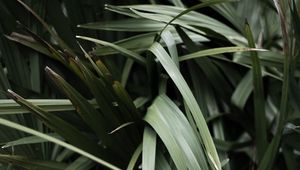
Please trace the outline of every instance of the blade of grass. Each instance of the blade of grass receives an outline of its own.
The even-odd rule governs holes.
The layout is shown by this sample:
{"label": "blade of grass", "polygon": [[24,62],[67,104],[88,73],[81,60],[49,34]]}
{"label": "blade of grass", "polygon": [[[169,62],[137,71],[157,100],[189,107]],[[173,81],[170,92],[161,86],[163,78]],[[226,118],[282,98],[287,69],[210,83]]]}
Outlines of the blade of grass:
{"label": "blade of grass", "polygon": [[[140,53],[145,51],[151,46],[156,34],[155,32],[151,32],[149,33],[141,34],[127,38],[114,42],[114,44],[135,52]],[[118,53],[118,52],[108,47],[102,46],[97,46],[91,53],[96,55],[100,55],[102,56],[114,54]],[[192,33],[194,32],[187,31],[187,34],[194,40],[198,42],[205,42],[209,40],[198,34]],[[178,35],[174,30],[169,30],[172,34],[176,44],[180,44],[182,41]],[[164,45],[163,41],[160,42]]]}
{"label": "blade of grass", "polygon": [[218,139],[214,139],[214,142],[218,150],[226,152],[228,152],[240,149],[247,147],[249,147],[252,143],[252,141],[239,142],[237,141],[226,141]]}
{"label": "blade of grass", "polygon": [[[191,30],[200,34],[204,33],[203,31],[208,29],[212,31],[209,32],[214,32],[224,36],[228,38],[233,44],[240,45],[245,45],[245,38],[235,31],[226,25],[217,20],[210,17],[194,11],[190,11],[190,12],[184,15],[180,19],[175,20],[173,24],[177,24],[187,29]],[[171,20],[181,12],[185,10],[185,8],[181,8],[172,6],[164,5],[132,5],[128,6],[120,6],[124,9],[131,9],[132,12],[143,18],[166,23]],[[145,12],[138,12],[140,11],[147,11]],[[220,37],[219,35],[216,37]]]}
{"label": "blade of grass", "polygon": [[115,44],[100,40],[93,38],[91,38],[83,36],[76,36],[76,38],[77,38],[93,42],[97,44],[98,44],[102,45],[107,46],[114,49],[118,51],[122,54],[132,59],[138,63],[142,65],[145,65],[146,63],[146,59],[140,55],[134,52],[121,47],[116,45]]}
{"label": "blade of grass", "polygon": [[[48,141],[39,137],[35,136],[27,136],[29,137],[24,137],[16,140],[5,143],[1,148],[4,148],[11,147],[19,145],[32,144],[39,143],[48,142]],[[54,133],[49,133],[46,135],[54,137],[58,139],[63,140],[63,138],[61,138],[58,134]]]}
{"label": "blade of grass", "polygon": [[167,148],[175,164],[178,169],[208,169],[207,161],[206,156],[202,148],[199,140],[193,132],[192,128],[183,114],[179,109],[166,95],[161,95],[156,98],[154,102],[148,110],[144,120],[151,125],[162,140],[164,144]]}
{"label": "blade of grass", "polygon": [[128,19],[113,21],[100,22],[84,24],[82,25],[78,25],[77,27],[89,29],[99,30],[116,31],[138,32],[148,32],[157,31],[161,29],[164,25],[165,24],[161,23],[155,21],[147,20],[139,18],[131,18],[129,19]]}
{"label": "blade of grass", "polygon": [[264,49],[258,49],[254,47],[255,48],[242,47],[236,46],[234,47],[225,47],[213,48],[205,50],[203,50],[192,53],[179,57],[179,60],[180,62],[183,61],[198,58],[204,57],[207,56],[222,54],[227,53],[244,52],[249,51],[267,51]]}
{"label": "blade of grass", "polygon": [[221,169],[221,164],[215,147],[210,133],[202,113],[199,106],[196,101],[191,91],[183,77],[173,61],[160,44],[155,42],[149,49],[158,59],[173,81],[177,87],[187,104],[192,114],[200,133],[203,144],[205,146],[207,157],[211,157],[210,163],[213,167],[217,166],[217,169]]}
{"label": "blade of grass", "polygon": [[160,32],[160,36],[162,33],[167,27],[169,25],[174,21],[180,17],[192,11],[193,11],[206,7],[222,3],[229,2],[231,1],[229,0],[212,0],[204,2],[203,2],[199,4],[193,6],[183,11],[176,16],[166,24]]}
{"label": "blade of grass", "polygon": [[80,44],[81,43],[77,42],[81,50],[84,54],[84,55],[89,61],[92,65],[94,69],[97,73],[99,77],[103,77],[104,75],[105,74],[101,71],[93,60],[92,58],[84,49]]}
{"label": "blade of grass", "polygon": [[[70,111],[75,110],[75,109],[70,100],[66,99],[28,99],[27,101],[42,108],[44,110],[48,112],[66,111]],[[31,112],[21,106],[13,100],[9,99],[5,99],[0,100],[0,115],[13,114],[18,114],[29,113]],[[92,100],[90,100],[89,103],[95,108],[99,107],[98,106],[96,102]]]}
{"label": "blade of grass", "polygon": [[[165,15],[156,14],[156,13],[141,12],[138,10],[132,8],[131,11],[143,18],[150,20],[153,20],[159,22],[167,22],[171,20],[172,18],[171,16]],[[199,29],[194,26],[189,25],[186,21],[178,20],[177,20],[173,22],[175,22],[175,24],[180,25],[185,28],[201,35],[206,35],[205,32]],[[168,28],[170,27],[171,30],[171,26],[166,28]]]}
{"label": "blade of grass", "polygon": [[173,37],[174,37],[170,31],[168,30],[164,30],[166,31],[162,32],[161,37],[165,43],[168,49],[169,53],[172,58],[174,62],[177,66],[179,69],[178,53],[176,45],[176,43]]}
{"label": "blade of grass", "polygon": [[247,72],[239,83],[236,87],[231,97],[231,102],[238,107],[238,108],[243,109],[253,89],[253,74],[252,70],[251,70]]}
{"label": "blade of grass", "polygon": [[180,0],[171,0],[171,1],[175,6],[184,7],[185,7],[182,1]]}
{"label": "blade of grass", "polygon": [[141,155],[142,151],[142,144],[140,144],[136,149],[131,158],[128,165],[127,170],[134,170],[134,166],[135,167],[139,157]]}
{"label": "blade of grass", "polygon": [[[265,152],[268,145],[267,138],[267,122],[265,110],[265,102],[262,75],[260,62],[258,56],[256,52],[251,52],[252,64],[253,85],[254,101],[254,115],[255,121],[254,119],[255,127],[255,136],[257,151],[257,156],[258,162],[262,159],[263,155]],[[255,44],[250,26],[249,25],[246,20],[245,26],[245,30],[246,38],[248,39],[249,47],[254,48],[255,48]]]}
{"label": "blade of grass", "polygon": [[133,101],[136,108],[139,108],[145,105],[150,99],[149,97],[139,97],[137,98]]}
{"label": "blade of grass", "polygon": [[129,59],[126,59],[125,65],[124,65],[122,73],[121,82],[122,86],[125,88],[129,77],[130,75],[131,70],[134,63],[134,62],[133,60],[128,58]]}
{"label": "blade of grass", "polygon": [[143,143],[142,161],[142,169],[147,170],[154,170],[155,168],[156,150],[156,133],[151,128],[146,126],[144,130]]}
{"label": "blade of grass", "polygon": [[[198,66],[203,72],[205,76],[205,79],[208,79],[211,84],[218,95],[220,95],[224,101],[228,101],[229,97],[233,90],[230,85],[229,83],[224,77],[222,73],[212,61],[214,61],[207,57],[205,57],[201,58],[195,59],[195,61]],[[186,45],[189,52],[196,52],[200,50],[199,46],[187,35],[185,31],[178,26],[177,25],[176,29],[183,41]],[[219,89],[220,85],[229,88],[223,89]]]}
{"label": "blade of grass", "polygon": [[7,38],[12,41],[14,41],[23,45],[31,48],[39,52],[48,56],[51,56],[51,54],[48,50],[48,49],[38,43],[37,42],[37,41],[28,36],[24,35],[14,32],[9,36],[7,34],[6,37]]}
{"label": "blade of grass", "polygon": [[[287,29],[285,12],[283,12],[283,7],[278,3],[279,2],[275,0],[273,1],[277,10],[280,20],[282,34],[283,40],[284,62],[283,65],[284,65],[283,70],[283,79],[282,90],[280,105],[280,111],[278,121],[278,125],[276,131],[276,133],[266,151],[262,159],[261,164],[259,164],[258,170],[267,170],[272,169],[273,164],[280,144],[281,136],[285,121],[286,118],[288,114],[288,101],[289,95],[290,63],[290,59],[288,34]],[[284,3],[284,1],[280,0],[280,3]]]}

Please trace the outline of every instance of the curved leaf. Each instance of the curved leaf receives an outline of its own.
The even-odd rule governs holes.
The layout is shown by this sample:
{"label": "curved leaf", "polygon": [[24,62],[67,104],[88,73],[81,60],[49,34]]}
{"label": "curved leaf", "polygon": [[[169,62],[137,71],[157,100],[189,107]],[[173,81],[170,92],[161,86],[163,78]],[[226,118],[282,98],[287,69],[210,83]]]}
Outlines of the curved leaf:
{"label": "curved leaf", "polygon": [[215,147],[210,133],[202,113],[191,91],[183,77],[178,69],[170,57],[159,43],[154,43],[149,50],[156,56],[173,81],[177,87],[184,99],[192,114],[200,133],[203,144],[205,146],[207,157],[211,156],[212,160],[210,160],[211,165],[217,167],[217,169],[221,169],[221,164]]}

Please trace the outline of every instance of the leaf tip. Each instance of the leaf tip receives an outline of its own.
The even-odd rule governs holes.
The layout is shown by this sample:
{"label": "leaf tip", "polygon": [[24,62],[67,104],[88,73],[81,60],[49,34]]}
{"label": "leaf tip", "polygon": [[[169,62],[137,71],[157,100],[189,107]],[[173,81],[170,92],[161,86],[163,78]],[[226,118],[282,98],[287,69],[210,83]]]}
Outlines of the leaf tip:
{"label": "leaf tip", "polygon": [[52,77],[56,77],[54,76],[57,75],[52,69],[47,66],[45,67],[45,71],[50,77],[54,78]]}
{"label": "leaf tip", "polygon": [[81,37],[82,39],[82,36],[76,35],[75,37],[80,39]]}
{"label": "leaf tip", "polygon": [[9,97],[14,100],[17,101],[18,99],[19,97],[20,99],[20,96],[10,89],[7,89],[7,93],[8,97]]}

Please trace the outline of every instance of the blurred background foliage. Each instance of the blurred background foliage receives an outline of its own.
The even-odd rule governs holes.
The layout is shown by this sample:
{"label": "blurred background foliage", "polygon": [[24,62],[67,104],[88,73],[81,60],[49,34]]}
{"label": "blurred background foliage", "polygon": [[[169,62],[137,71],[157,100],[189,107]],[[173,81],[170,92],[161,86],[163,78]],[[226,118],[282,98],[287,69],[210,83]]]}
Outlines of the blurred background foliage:
{"label": "blurred background foliage", "polygon": [[300,100],[299,83],[299,52],[298,47],[300,39],[299,28],[298,1],[246,0],[235,1],[215,0],[171,0],[167,1],[149,0],[106,1],[102,0],[0,0],[0,129],[0,141],[2,148],[0,154],[1,169],[112,169],[222,169],[299,169],[299,104]]}

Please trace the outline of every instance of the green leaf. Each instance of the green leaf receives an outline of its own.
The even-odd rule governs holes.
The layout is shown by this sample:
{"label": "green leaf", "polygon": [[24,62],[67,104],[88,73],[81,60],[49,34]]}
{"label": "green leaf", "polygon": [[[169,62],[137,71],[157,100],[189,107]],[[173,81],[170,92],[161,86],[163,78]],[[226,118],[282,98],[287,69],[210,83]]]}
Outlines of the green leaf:
{"label": "green leaf", "polygon": [[291,60],[289,45],[289,37],[288,35],[286,23],[287,23],[285,16],[285,12],[283,12],[283,7],[282,5],[284,1],[274,1],[275,6],[277,10],[278,14],[280,18],[281,27],[283,42],[284,59],[283,66],[283,82],[281,92],[280,110],[278,118],[278,124],[275,135],[272,140],[270,145],[268,147],[262,159],[261,164],[259,164],[258,170],[267,170],[272,169],[272,168],[280,143],[282,131],[285,123],[285,120],[287,116],[289,111],[288,106],[289,95],[290,73],[290,64]]}
{"label": "green leaf", "polygon": [[171,170],[170,164],[169,163],[166,159],[164,155],[163,155],[161,151],[158,150],[158,152],[156,158],[156,164],[155,169],[162,170]]}
{"label": "green leaf", "polygon": [[91,23],[80,25],[77,26],[81,28],[100,30],[115,31],[119,31],[138,32],[146,32],[157,31],[163,28],[164,24],[155,21],[147,20],[139,18],[129,18],[131,19],[126,19],[114,21],[109,21],[101,22]]}
{"label": "green leaf", "polygon": [[31,37],[14,32],[9,36],[6,36],[6,38],[10,39],[8,40],[14,41],[23,45],[31,48],[39,52],[48,56],[51,56],[51,54],[48,50],[48,49],[44,47],[44,46],[40,44],[35,40]]}
{"label": "green leaf", "polygon": [[226,141],[218,139],[214,139],[214,142],[218,150],[228,152],[244,148],[250,146],[252,143],[252,141],[239,142],[235,141]]}
{"label": "green leaf", "polygon": [[133,121],[137,121],[141,120],[142,116],[141,115],[135,106],[132,99],[131,98],[127,92],[122,85],[118,81],[114,81],[113,86],[113,88],[116,94],[119,98],[120,102],[124,104],[125,108],[129,111],[129,115],[127,116],[131,116],[131,119],[129,119]]}
{"label": "green leaf", "polygon": [[134,62],[133,60],[128,58],[129,59],[126,59],[125,65],[124,65],[121,78],[121,83],[123,87],[126,87],[127,82],[130,75],[131,70],[133,66]]}
{"label": "green leaf", "polygon": [[141,155],[142,151],[142,144],[140,144],[136,149],[131,158],[128,165],[127,170],[134,170],[134,166],[135,167],[139,157]]}
{"label": "green leaf", "polygon": [[142,169],[147,170],[154,170],[155,168],[156,150],[156,135],[155,131],[154,131],[150,128],[146,126],[144,130],[143,143],[142,161]]}
{"label": "green leaf", "polygon": [[71,49],[69,47],[57,34],[54,30],[50,28],[48,24],[37,14],[33,11],[30,7],[20,0],[17,0],[19,4],[20,4],[36,18],[43,26],[51,35],[58,43],[63,49],[67,49],[69,53],[70,52],[73,55],[75,55]]}
{"label": "green leaf", "polygon": [[90,169],[94,166],[94,162],[87,158],[88,157],[81,156],[78,158],[65,169],[66,170],[85,170]]}
{"label": "green leaf", "polygon": [[168,97],[164,95],[159,95],[155,100],[153,104],[149,107],[146,115],[144,120],[152,126],[161,139],[168,150],[175,164],[178,169],[208,169],[207,160],[204,152],[200,142],[196,135],[193,132],[192,128],[187,120],[183,114],[179,109]]}
{"label": "green leaf", "polygon": [[132,59],[138,63],[142,65],[145,65],[146,63],[146,59],[140,55],[134,52],[121,47],[112,43],[111,43],[104,41],[96,39],[83,36],[76,36],[76,38],[77,38],[93,42],[97,44],[98,44],[102,45],[107,46],[116,50],[127,57],[131,58]]}
{"label": "green leaf", "polygon": [[176,6],[180,7],[184,7],[184,5],[181,0],[171,0],[172,3]]}
{"label": "green leaf", "polygon": [[134,100],[134,104],[136,108],[139,108],[146,104],[150,99],[149,97],[139,97]]}
{"label": "green leaf", "polygon": [[[38,106],[44,110],[48,112],[68,111],[76,110],[72,104],[69,99],[28,99],[27,101],[33,104]],[[25,108],[21,107],[20,106],[20,105],[13,100],[9,99],[5,99],[0,100],[0,115],[13,114],[30,113],[30,111]],[[98,106],[96,102],[92,100],[90,100],[89,103],[95,108],[99,107]]]}
{"label": "green leaf", "polygon": [[[137,35],[127,38],[114,42],[114,44],[127,49],[135,52],[140,53],[147,50],[152,44],[154,40],[154,38],[156,34],[155,32],[151,32],[149,33],[141,34]],[[99,55],[102,56],[114,54],[118,53],[119,52],[115,50],[105,46],[96,46],[94,50],[91,53],[95,55]],[[198,34],[196,34],[190,31],[186,31],[189,36],[194,40],[198,42],[204,42],[208,41],[208,39]],[[178,35],[174,30],[170,30],[173,36],[172,36],[175,41],[176,44],[182,43],[182,41]],[[162,41],[160,42],[164,45],[165,43]],[[126,24],[123,25],[126,26]]]}
{"label": "green leaf", "polygon": [[192,114],[200,133],[201,137],[201,139],[205,148],[206,155],[209,160],[210,164],[214,167],[216,166],[217,169],[221,169],[221,164],[214,144],[210,133],[202,113],[199,106],[186,82],[178,69],[175,64],[170,57],[159,43],[154,43],[150,48],[149,50],[156,56],[175,84],[183,97],[189,108]]}
{"label": "green leaf", "polygon": [[162,32],[161,37],[165,43],[168,49],[170,55],[174,62],[177,66],[178,68],[179,66],[178,53],[175,40],[174,39],[172,33],[168,30],[164,30],[166,31]]}
{"label": "green leaf", "polygon": [[[255,137],[257,149],[257,156],[258,160],[261,160],[265,152],[268,145],[267,138],[267,122],[265,110],[265,102],[263,84],[261,67],[260,62],[258,56],[256,52],[251,52],[252,64],[253,83],[254,103],[254,115],[255,121],[254,119],[255,127]],[[245,29],[245,33],[248,40],[249,47],[254,48],[255,48],[255,44],[252,33],[252,32],[246,20]]]}
{"label": "green leaf", "polygon": [[[86,151],[72,145],[62,141],[58,139],[48,135],[29,128],[13,122],[0,118],[0,124],[14,129],[28,133],[42,138],[49,141],[57,144],[82,155],[87,157],[92,160],[109,168],[115,170],[119,170],[121,169],[103,160],[98,157],[91,154],[87,152]],[[79,137],[78,139],[80,139]]]}
{"label": "green leaf", "polygon": [[193,6],[185,10],[180,13],[167,23],[161,31],[160,34],[164,31],[167,26],[169,25],[174,21],[180,17],[192,11],[196,11],[195,10],[210,6],[221,3],[230,2],[229,0],[209,0],[211,1],[203,2],[201,3]]}
{"label": "green leaf", "polygon": [[[217,20],[210,17],[194,11],[192,11],[182,16],[178,19],[174,21],[174,24],[177,24],[185,28],[193,31],[200,34],[205,33],[198,28],[205,28],[213,30],[229,39],[231,42],[237,45],[244,45],[246,41],[244,37],[243,37],[238,33],[226,25]],[[179,14],[186,9],[172,6],[162,5],[131,5],[127,6],[119,6],[117,10],[127,9],[131,10],[131,13],[135,14],[140,17],[156,21],[167,23]],[[144,12],[138,12],[140,11],[146,11]],[[130,13],[128,10],[127,13]]]}
{"label": "green leaf", "polygon": [[[4,148],[11,147],[19,145],[31,144],[47,142],[49,141],[36,136],[27,136],[29,137],[24,137],[16,140],[5,143],[1,148]],[[63,138],[61,138],[58,134],[54,133],[50,133],[46,135],[48,135],[54,137],[58,139],[63,140]]]}
{"label": "green leaf", "polygon": [[66,122],[62,119],[61,118],[47,112],[27,101],[20,96],[10,90],[8,92],[10,96],[11,97],[19,104],[32,112],[47,126],[73,145],[80,148],[85,150],[90,153],[96,155],[100,155],[104,157],[104,158],[108,160],[112,159],[109,154],[105,153],[103,148],[102,148],[93,141],[89,139],[86,135],[82,134],[78,129],[69,123]]}
{"label": "green leaf", "polygon": [[237,52],[254,51],[267,51],[263,49],[252,48],[242,47],[236,46],[234,47],[225,47],[213,48],[205,50],[203,50],[192,53],[179,57],[179,61],[183,61],[192,59],[199,58],[207,56],[218,55],[216,54],[232,53]]}
{"label": "green leaf", "polygon": [[[228,82],[224,77],[222,73],[213,62],[210,58],[204,57],[203,58],[199,58],[195,60],[195,61],[198,66],[203,72],[206,77],[212,85],[217,93],[218,96],[219,94],[224,101],[228,101],[231,93],[232,89]],[[195,52],[200,50],[196,43],[186,34],[184,30],[183,31],[180,27],[176,27],[176,29],[183,41],[186,45],[188,50],[191,52]],[[219,89],[220,85],[225,87],[229,87],[226,89]]]}
{"label": "green leaf", "polygon": [[250,95],[253,90],[253,73],[251,69],[250,71],[248,71],[239,83],[235,89],[231,97],[231,102],[238,107],[238,108],[243,109]]}
{"label": "green leaf", "polygon": [[[110,130],[109,127],[109,122],[106,121],[109,117],[105,117],[105,115],[99,113],[96,109],[92,107],[88,101],[77,91],[61,77],[50,69],[51,68],[46,67],[46,71],[47,73],[54,82],[68,97],[74,106],[75,106],[76,110],[80,116],[84,121],[94,132],[98,137],[102,141],[103,145],[107,145],[111,147],[107,147],[107,153],[114,155],[114,160],[119,161],[117,154],[121,150],[117,150],[115,147],[119,147],[119,145],[113,145],[117,143],[118,142],[108,135],[108,134]],[[82,72],[84,77],[87,78],[91,78],[90,75],[91,73],[86,72]],[[91,79],[87,79],[91,86],[96,84],[92,84],[90,83],[95,83],[89,80]],[[100,107],[102,104],[97,101]],[[110,118],[111,117],[115,115],[110,115]],[[99,96],[97,97],[101,97],[101,95]]]}
{"label": "green leaf", "polygon": [[28,169],[47,170],[63,170],[68,166],[64,163],[52,161],[50,161],[40,160],[30,159],[26,157],[12,155],[8,155],[0,154],[0,162],[7,163],[11,163],[18,166]]}

